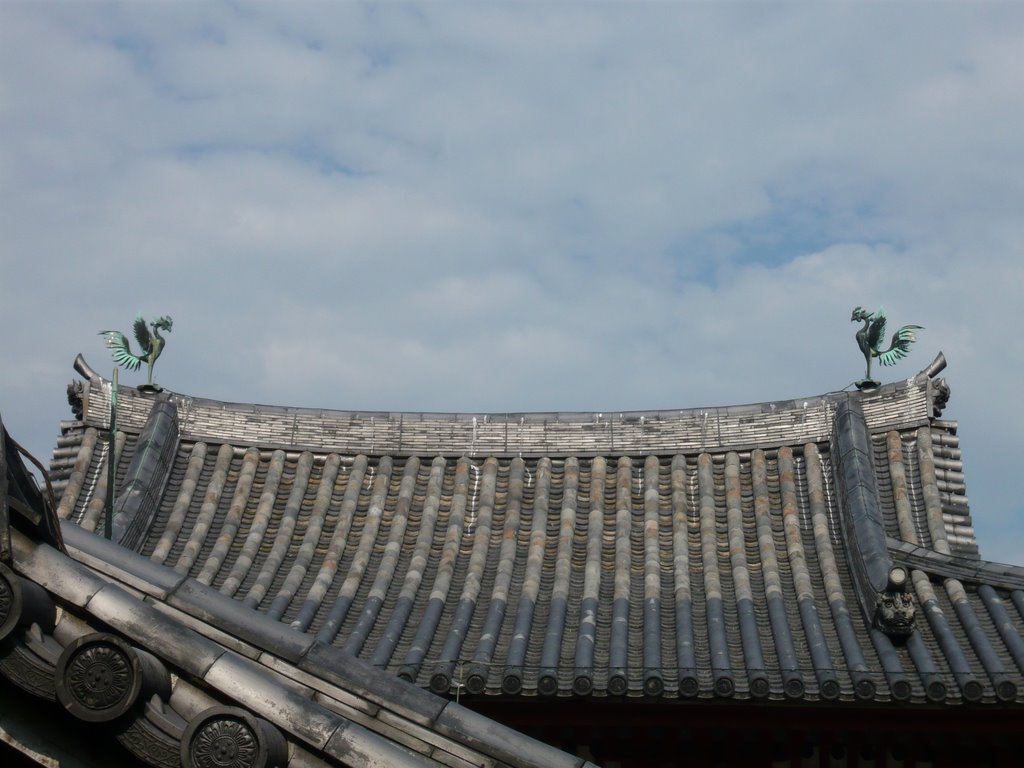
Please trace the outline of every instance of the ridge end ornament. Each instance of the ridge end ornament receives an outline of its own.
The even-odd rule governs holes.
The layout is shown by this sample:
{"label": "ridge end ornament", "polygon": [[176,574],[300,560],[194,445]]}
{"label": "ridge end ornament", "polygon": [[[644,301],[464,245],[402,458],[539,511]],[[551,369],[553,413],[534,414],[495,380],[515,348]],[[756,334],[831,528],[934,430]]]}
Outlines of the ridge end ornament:
{"label": "ridge end ornament", "polygon": [[866,371],[865,378],[854,383],[862,391],[878,388],[881,383],[871,378],[871,363],[876,357],[881,365],[890,366],[909,355],[910,347],[916,340],[915,330],[923,330],[923,326],[912,324],[902,326],[893,334],[890,345],[886,350],[881,348],[886,330],[886,311],[881,307],[874,313],[867,312],[860,305],[852,311],[851,322],[863,322],[864,324],[857,332],[855,336],[858,346],[866,361]]}
{"label": "ridge end ornament", "polygon": [[112,358],[116,364],[130,371],[137,371],[145,361],[148,371],[147,383],[138,389],[160,392],[163,388],[153,383],[153,366],[163,351],[166,341],[159,331],[171,332],[173,322],[171,316],[162,316],[147,325],[140,312],[136,317],[133,326],[133,333],[141,349],[138,355],[134,354],[125,335],[119,331],[107,330],[98,333],[105,337],[106,345],[111,351]]}

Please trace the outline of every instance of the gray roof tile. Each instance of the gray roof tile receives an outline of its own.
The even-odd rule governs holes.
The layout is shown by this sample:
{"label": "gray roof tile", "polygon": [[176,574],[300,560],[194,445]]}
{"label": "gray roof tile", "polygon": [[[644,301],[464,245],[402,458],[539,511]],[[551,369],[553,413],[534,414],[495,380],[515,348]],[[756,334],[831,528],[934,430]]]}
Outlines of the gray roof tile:
{"label": "gray roof tile", "polygon": [[[180,441],[158,509],[137,551],[196,579],[171,604],[193,593],[197,611],[214,595],[264,614],[297,638],[312,635],[373,665],[437,691],[476,694],[683,696],[791,699],[996,701],[1021,688],[1020,645],[1024,608],[987,565],[968,579],[964,558],[976,555],[954,424],[929,418],[929,379],[919,377],[863,395],[837,395],[727,408],[596,414],[374,414],[237,405],[170,395],[178,410]],[[76,456],[61,502],[62,515],[88,527],[88,509],[102,500],[103,425],[110,409],[107,384],[91,381],[83,423],[69,426],[61,445],[60,467]],[[864,589],[884,590],[886,570],[871,572],[877,562],[909,563],[918,610],[914,633],[906,644],[876,629],[862,607]],[[121,463],[130,461],[152,397],[123,390],[119,421],[126,435]],[[869,499],[882,527],[870,544],[854,543],[849,526],[853,495]],[[863,431],[861,447],[847,448],[832,440],[837,433]],[[862,474],[848,477],[840,452],[858,455]],[[848,399],[864,412],[861,427],[842,414]]]}

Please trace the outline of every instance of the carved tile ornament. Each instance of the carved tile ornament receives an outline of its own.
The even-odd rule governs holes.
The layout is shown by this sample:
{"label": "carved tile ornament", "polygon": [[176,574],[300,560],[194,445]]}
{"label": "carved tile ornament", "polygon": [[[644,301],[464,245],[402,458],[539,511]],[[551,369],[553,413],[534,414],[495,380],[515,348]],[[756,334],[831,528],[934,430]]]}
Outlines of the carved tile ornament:
{"label": "carved tile ornament", "polygon": [[9,641],[0,645],[0,675],[6,678],[23,690],[32,695],[51,702],[56,700],[53,666],[33,653],[21,643]]}
{"label": "carved tile ornament", "polygon": [[132,680],[131,666],[124,652],[112,645],[95,645],[85,648],[71,658],[65,671],[66,684],[74,699],[89,709],[96,710],[107,709],[125,698],[129,693]]}
{"label": "carved tile ornament", "polygon": [[240,708],[216,706],[200,713],[186,728],[181,741],[181,761],[184,768],[273,768],[287,764],[287,744],[280,732],[270,723]]}
{"label": "carved tile ornament", "polygon": [[950,389],[944,378],[933,379],[932,386],[932,416],[936,418],[941,418],[944,410],[950,398]]}
{"label": "carved tile ornament", "polygon": [[0,562],[0,640],[12,635],[19,626],[27,627],[37,623],[43,632],[50,632],[53,628],[56,614],[52,601],[43,589],[34,583],[20,578],[8,567]]}
{"label": "carved tile ornament", "polygon": [[56,688],[58,701],[74,716],[90,722],[104,722],[114,720],[127,712],[139,697],[142,685],[140,663],[134,650],[118,637],[101,632],[78,638],[66,647],[56,665]]}
{"label": "carved tile ornament", "polygon": [[144,718],[139,718],[131,721],[123,731],[117,735],[117,740],[129,751],[140,759],[157,768],[180,768],[179,744],[178,740],[162,733]]}
{"label": "carved tile ornament", "polygon": [[803,681],[796,677],[792,677],[785,681],[784,686],[784,691],[786,696],[791,699],[798,699],[804,696],[805,688]]}
{"label": "carved tile ornament", "polygon": [[913,596],[905,592],[887,591],[881,593],[878,607],[877,622],[880,628],[887,633],[894,636],[906,637],[913,633],[916,606]]}
{"label": "carved tile ornament", "polygon": [[194,765],[198,768],[248,768],[255,765],[259,750],[256,735],[244,721],[226,717],[209,720],[194,733],[190,747],[190,753]]}
{"label": "carved tile ornament", "polygon": [[84,402],[83,398],[84,392],[84,384],[80,381],[73,381],[67,385],[67,401],[73,412],[75,419],[81,421],[84,416]]}
{"label": "carved tile ornament", "polygon": [[3,568],[0,572],[0,639],[6,637],[15,626],[18,618],[15,608],[15,599],[14,590],[7,577],[7,569]]}

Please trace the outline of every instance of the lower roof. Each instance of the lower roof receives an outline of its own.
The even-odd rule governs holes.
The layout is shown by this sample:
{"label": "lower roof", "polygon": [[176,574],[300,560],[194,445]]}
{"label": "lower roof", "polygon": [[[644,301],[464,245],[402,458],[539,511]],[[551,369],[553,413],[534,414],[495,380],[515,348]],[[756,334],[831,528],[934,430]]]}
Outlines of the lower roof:
{"label": "lower roof", "polygon": [[[242,674],[255,691],[297,681],[300,698],[328,702],[328,710],[397,742],[407,719],[427,730],[414,740],[419,755],[473,755],[505,765],[541,747],[478,721],[465,728],[437,718],[472,718],[446,700],[519,701],[524,697],[725,701],[831,702],[882,706],[1019,705],[1024,697],[1024,569],[981,562],[973,535],[954,423],[938,418],[949,392],[931,371],[871,393],[839,393],[780,404],[655,413],[482,415],[360,414],[244,406],[127,389],[119,392],[118,430],[109,440],[110,384],[94,376],[77,387],[81,418],[65,424],[51,469],[70,559],[30,536],[16,545],[15,569],[81,612],[79,620],[113,627],[188,675],[199,693]],[[342,721],[325,737],[290,731],[301,708],[282,713],[270,706],[272,719],[320,760]],[[111,452],[117,495],[109,543],[103,540]],[[241,660],[191,668],[228,650]],[[171,643],[144,625],[169,621]],[[227,698],[251,702],[249,694],[235,689]]]}

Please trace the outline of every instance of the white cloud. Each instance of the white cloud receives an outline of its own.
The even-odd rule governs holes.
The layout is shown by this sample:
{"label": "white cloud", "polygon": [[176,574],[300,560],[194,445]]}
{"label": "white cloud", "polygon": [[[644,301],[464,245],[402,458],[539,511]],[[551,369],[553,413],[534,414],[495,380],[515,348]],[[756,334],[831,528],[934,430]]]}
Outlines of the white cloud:
{"label": "white cloud", "polygon": [[854,304],[886,305],[893,323],[925,324],[913,357],[890,374],[910,376],[942,348],[950,359],[951,417],[962,419],[970,492],[987,556],[1020,561],[1021,506],[1007,478],[1022,420],[1014,392],[1021,377],[1021,186],[1024,65],[1018,54],[1024,15],[1013,3],[977,6],[692,4],[358,5],[7,3],[0,5],[0,228],[1,360],[17,374],[0,380],[0,407],[11,430],[43,456],[51,448],[74,353],[81,351],[102,371],[109,364],[94,329],[128,326],[136,311],[175,316],[175,327],[156,377],[177,390],[226,399],[350,408],[472,410],[673,408],[800,396],[842,387],[863,373],[847,319]]}

